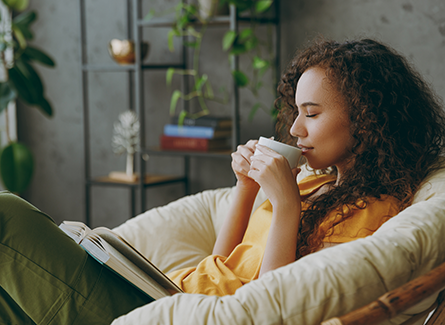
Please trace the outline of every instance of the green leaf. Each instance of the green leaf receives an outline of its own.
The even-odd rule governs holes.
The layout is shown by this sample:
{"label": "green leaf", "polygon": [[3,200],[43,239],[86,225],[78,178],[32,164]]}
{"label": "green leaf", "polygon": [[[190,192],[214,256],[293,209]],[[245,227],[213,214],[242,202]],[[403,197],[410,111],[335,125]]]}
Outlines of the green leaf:
{"label": "green leaf", "polygon": [[40,77],[33,67],[27,62],[24,60],[18,59],[20,60],[16,60],[16,66],[21,72],[24,76],[24,77],[28,79],[29,87],[33,89],[29,89],[34,95],[35,102],[37,102],[39,98],[43,97],[44,87]]}
{"label": "green leaf", "polygon": [[29,104],[37,106],[45,113],[50,116],[52,116],[52,108],[48,101],[44,97],[44,88],[40,78],[36,71],[32,67],[32,66],[22,60],[16,60],[16,66],[8,70],[11,86],[17,91],[19,99],[23,100]]}
{"label": "green leaf", "polygon": [[233,55],[239,55],[247,52],[247,51],[246,47],[242,44],[234,44],[230,52],[229,53]]}
{"label": "green leaf", "polygon": [[268,61],[262,59],[257,56],[256,55],[253,59],[253,68],[256,69],[261,69],[267,66],[268,66]]}
{"label": "green leaf", "polygon": [[173,74],[175,73],[175,69],[173,68],[168,68],[167,72],[166,73],[166,82],[167,86],[170,86],[172,81]]}
{"label": "green leaf", "polygon": [[19,11],[23,11],[24,10],[28,7],[29,1],[30,0],[2,0],[4,4],[5,4],[12,9]]}
{"label": "green leaf", "polygon": [[21,33],[23,36],[25,40],[33,40],[34,36],[34,35],[30,29],[28,28],[30,27],[19,25],[13,24],[12,27],[13,31],[14,29],[18,29]]}
{"label": "green leaf", "polygon": [[178,90],[175,90],[172,95],[171,99],[170,108],[170,115],[172,115],[173,116],[175,112],[177,103],[179,99],[182,95],[182,92]]}
{"label": "green leaf", "polygon": [[47,66],[54,67],[55,63],[53,59],[48,55],[42,51],[34,47],[29,46],[25,48],[24,54],[31,59],[39,62]]}
{"label": "green leaf", "polygon": [[258,0],[255,6],[255,9],[256,13],[262,13],[269,9],[273,2],[273,0]]}
{"label": "green leaf", "polygon": [[238,87],[244,87],[248,85],[249,81],[248,77],[242,72],[238,70],[232,71],[232,72],[235,82]]}
{"label": "green leaf", "polygon": [[36,105],[39,108],[48,116],[52,116],[53,114],[53,110],[51,105],[43,96]]}
{"label": "green leaf", "polygon": [[228,0],[229,4],[234,4],[239,12],[242,12],[250,8],[252,4],[252,1],[244,0]]}
{"label": "green leaf", "polygon": [[253,118],[257,111],[261,106],[261,104],[260,103],[256,103],[252,108],[249,113],[248,120],[251,121],[253,120]]}
{"label": "green leaf", "polygon": [[244,42],[244,44],[246,51],[249,51],[253,49],[257,46],[258,42],[258,40],[257,38],[253,36]]}
{"label": "green leaf", "polygon": [[14,35],[18,42],[21,49],[25,49],[27,45],[26,39],[21,29],[14,25],[11,26]]}
{"label": "green leaf", "polygon": [[169,31],[168,36],[168,47],[171,52],[174,52],[174,35],[175,37],[177,33],[175,33],[177,32],[173,29]]}
{"label": "green leaf", "polygon": [[188,112],[184,110],[182,110],[179,115],[178,118],[178,125],[181,125],[182,126],[184,122],[185,117],[188,115]]}
{"label": "green leaf", "polygon": [[17,95],[16,91],[11,87],[9,81],[7,82],[0,83],[0,113],[5,109],[6,109],[10,101],[16,99]]}
{"label": "green leaf", "polygon": [[145,16],[143,20],[148,21],[152,19],[155,15],[155,10],[153,9],[152,8],[146,16]]}
{"label": "green leaf", "polygon": [[236,32],[231,30],[227,31],[223,38],[223,42],[222,43],[223,50],[227,51],[233,44],[235,40],[236,36]]}
{"label": "green leaf", "polygon": [[208,80],[208,76],[205,74],[204,74],[196,81],[194,89],[199,92],[201,91],[202,87],[207,80]]}
{"label": "green leaf", "polygon": [[26,76],[24,76],[22,72],[16,66],[9,69],[9,79],[12,85],[17,92],[19,98],[32,105],[36,103],[36,97],[33,85]]}
{"label": "green leaf", "polygon": [[29,11],[22,13],[13,18],[13,23],[17,25],[22,25],[27,27],[37,19],[37,13],[34,11]]}
{"label": "green leaf", "polygon": [[253,30],[251,28],[247,28],[243,30],[242,30],[239,35],[239,41],[242,42],[243,42],[250,38],[253,34]]}
{"label": "green leaf", "polygon": [[31,11],[32,12],[26,12],[19,15],[13,19],[12,26],[12,28],[16,34],[18,29],[26,40],[31,40],[35,37],[34,36],[30,28],[31,23],[35,20],[37,16],[35,12]]}
{"label": "green leaf", "polygon": [[28,186],[32,178],[34,163],[33,157],[31,151],[24,145],[17,142],[12,142],[2,150],[0,157],[0,172],[4,186],[10,191],[14,193],[22,193]]}

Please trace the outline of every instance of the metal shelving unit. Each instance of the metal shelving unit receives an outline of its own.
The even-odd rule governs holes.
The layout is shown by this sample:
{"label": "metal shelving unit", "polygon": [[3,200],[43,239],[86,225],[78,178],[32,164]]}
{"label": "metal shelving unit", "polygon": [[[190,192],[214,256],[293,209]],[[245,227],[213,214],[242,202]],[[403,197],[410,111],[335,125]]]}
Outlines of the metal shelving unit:
{"label": "metal shelving unit", "polygon": [[[233,123],[232,140],[232,150],[221,152],[164,151],[158,148],[147,148],[145,141],[146,137],[144,100],[143,93],[144,86],[143,75],[145,71],[154,70],[165,70],[171,67],[182,69],[187,68],[188,58],[188,52],[185,46],[182,47],[182,57],[180,63],[142,64],[141,51],[143,28],[171,27],[173,23],[173,19],[156,18],[149,21],[142,20],[142,0],[126,0],[127,4],[126,18],[127,22],[127,38],[133,40],[135,45],[135,64],[122,66],[115,64],[89,64],[87,58],[85,4],[85,0],[79,0],[80,24],[82,84],[83,116],[84,130],[85,199],[85,220],[86,224],[91,224],[91,190],[92,186],[117,187],[122,187],[130,189],[131,216],[144,211],[146,206],[146,188],[165,184],[178,183],[184,183],[184,194],[190,194],[189,179],[190,159],[202,157],[220,159],[231,159],[230,153],[240,142],[239,89],[232,80],[232,95],[231,102]],[[136,172],[140,175],[145,175],[135,182],[127,182],[117,181],[106,176],[92,178],[91,174],[90,131],[88,79],[89,72],[128,72],[129,78],[129,107],[136,112],[141,122],[140,131],[140,144],[141,150],[135,157]],[[146,161],[143,159],[148,156],[157,156],[155,155],[182,157],[184,164],[183,174],[178,176],[163,175],[146,175]],[[230,15],[211,18],[209,26],[228,26],[231,30],[238,31],[239,25],[251,21],[251,18],[239,17],[235,7],[230,5]],[[276,50],[277,64],[279,59],[279,22],[278,18],[279,8],[279,1],[275,0],[275,18],[268,18],[254,19],[259,23],[271,23],[276,25]],[[239,64],[239,57],[234,57],[231,64],[231,70],[238,70]],[[182,82],[183,92],[188,93],[189,88],[188,79],[185,75]],[[136,190],[140,193],[139,205],[139,211],[136,211]],[[188,102],[184,102],[184,108],[188,110]]]}

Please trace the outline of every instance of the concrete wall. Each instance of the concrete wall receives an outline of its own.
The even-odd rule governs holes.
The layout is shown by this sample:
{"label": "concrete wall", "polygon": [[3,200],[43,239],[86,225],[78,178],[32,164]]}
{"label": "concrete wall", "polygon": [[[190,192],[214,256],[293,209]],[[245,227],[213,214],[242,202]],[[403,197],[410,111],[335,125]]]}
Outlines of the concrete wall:
{"label": "concrete wall", "polygon": [[[35,109],[21,105],[18,114],[19,138],[31,147],[36,159],[36,169],[33,182],[25,196],[32,203],[52,216],[58,223],[63,220],[84,220],[84,171],[81,88],[79,19],[77,1],[59,0],[33,0],[30,7],[38,11],[39,19],[35,26],[35,45],[43,48],[54,56],[58,65],[56,69],[39,69],[45,82],[47,93],[54,107],[55,117],[48,120]],[[445,3],[441,0],[408,1],[404,0],[281,0],[282,67],[288,62],[297,48],[319,34],[339,40],[363,36],[377,38],[389,44],[410,58],[441,97],[445,97]],[[113,72],[89,74],[92,133],[92,175],[102,175],[114,170],[124,170],[124,157],[115,157],[111,150],[112,125],[120,112],[128,109],[127,74]],[[90,63],[112,63],[106,49],[108,41],[113,38],[125,38],[126,33],[124,1],[112,0],[87,0],[88,14],[87,18],[89,57]],[[171,90],[165,87],[165,72],[151,71],[144,74],[147,118],[147,144],[156,145],[163,126],[168,120],[168,108]],[[93,226],[104,225],[112,227],[124,221],[130,216],[128,191],[124,189],[95,187],[93,191]],[[192,159],[192,192],[233,185],[234,180],[228,160]],[[217,28],[210,30],[203,47],[201,66],[214,82],[215,89],[222,85],[228,87],[228,64],[226,55],[219,50],[225,28]],[[247,91],[242,91],[242,129],[241,140],[272,134],[274,129],[267,113],[259,112],[251,123],[246,119],[254,100]],[[166,44],[167,29],[145,29],[144,38],[151,43],[151,50],[146,62],[174,62],[180,54],[168,52]],[[170,185],[148,190],[148,207],[163,205],[183,195],[181,185]],[[147,167],[150,172],[182,173],[181,159],[150,157]],[[144,11],[153,8],[158,11],[174,5],[176,0],[145,0]],[[213,104],[210,109],[222,115],[230,113],[230,107]],[[269,102],[273,99],[265,93],[263,100]]]}

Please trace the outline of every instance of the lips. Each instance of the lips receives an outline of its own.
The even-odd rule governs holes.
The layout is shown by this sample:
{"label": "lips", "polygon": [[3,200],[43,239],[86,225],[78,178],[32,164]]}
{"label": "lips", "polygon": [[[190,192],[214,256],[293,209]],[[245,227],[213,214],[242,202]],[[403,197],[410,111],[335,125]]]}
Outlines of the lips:
{"label": "lips", "polygon": [[301,149],[303,154],[313,149],[313,147],[309,147],[299,144],[296,145]]}

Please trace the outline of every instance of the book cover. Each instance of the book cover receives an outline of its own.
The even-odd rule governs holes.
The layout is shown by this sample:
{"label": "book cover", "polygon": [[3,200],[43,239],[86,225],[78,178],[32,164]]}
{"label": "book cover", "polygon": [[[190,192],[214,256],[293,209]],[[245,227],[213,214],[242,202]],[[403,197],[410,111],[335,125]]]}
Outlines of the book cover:
{"label": "book cover", "polygon": [[160,138],[160,147],[165,150],[173,150],[196,151],[200,151],[204,152],[220,150],[226,150],[230,149],[230,145],[227,138],[215,139],[196,138],[184,137],[177,137],[162,135]]}
{"label": "book cover", "polygon": [[216,129],[211,127],[199,126],[180,126],[172,124],[168,124],[164,126],[164,135],[171,136],[179,137],[200,138],[208,139],[225,138],[230,137],[232,133],[232,129]]}
{"label": "book cover", "polygon": [[[231,128],[233,124],[232,122],[232,118],[227,116],[223,117],[212,116],[206,115],[208,116],[204,116],[196,118],[186,117],[183,121],[183,125],[188,126],[203,126],[222,129]],[[171,118],[171,124],[177,125],[179,121],[179,116],[175,116]]]}
{"label": "book cover", "polygon": [[70,221],[65,221],[58,227],[63,231],[85,250],[90,255],[100,263],[104,265],[141,290],[155,300],[178,293],[183,291],[161,271],[130,244],[117,234],[105,227],[99,227],[92,230],[82,222]]}

